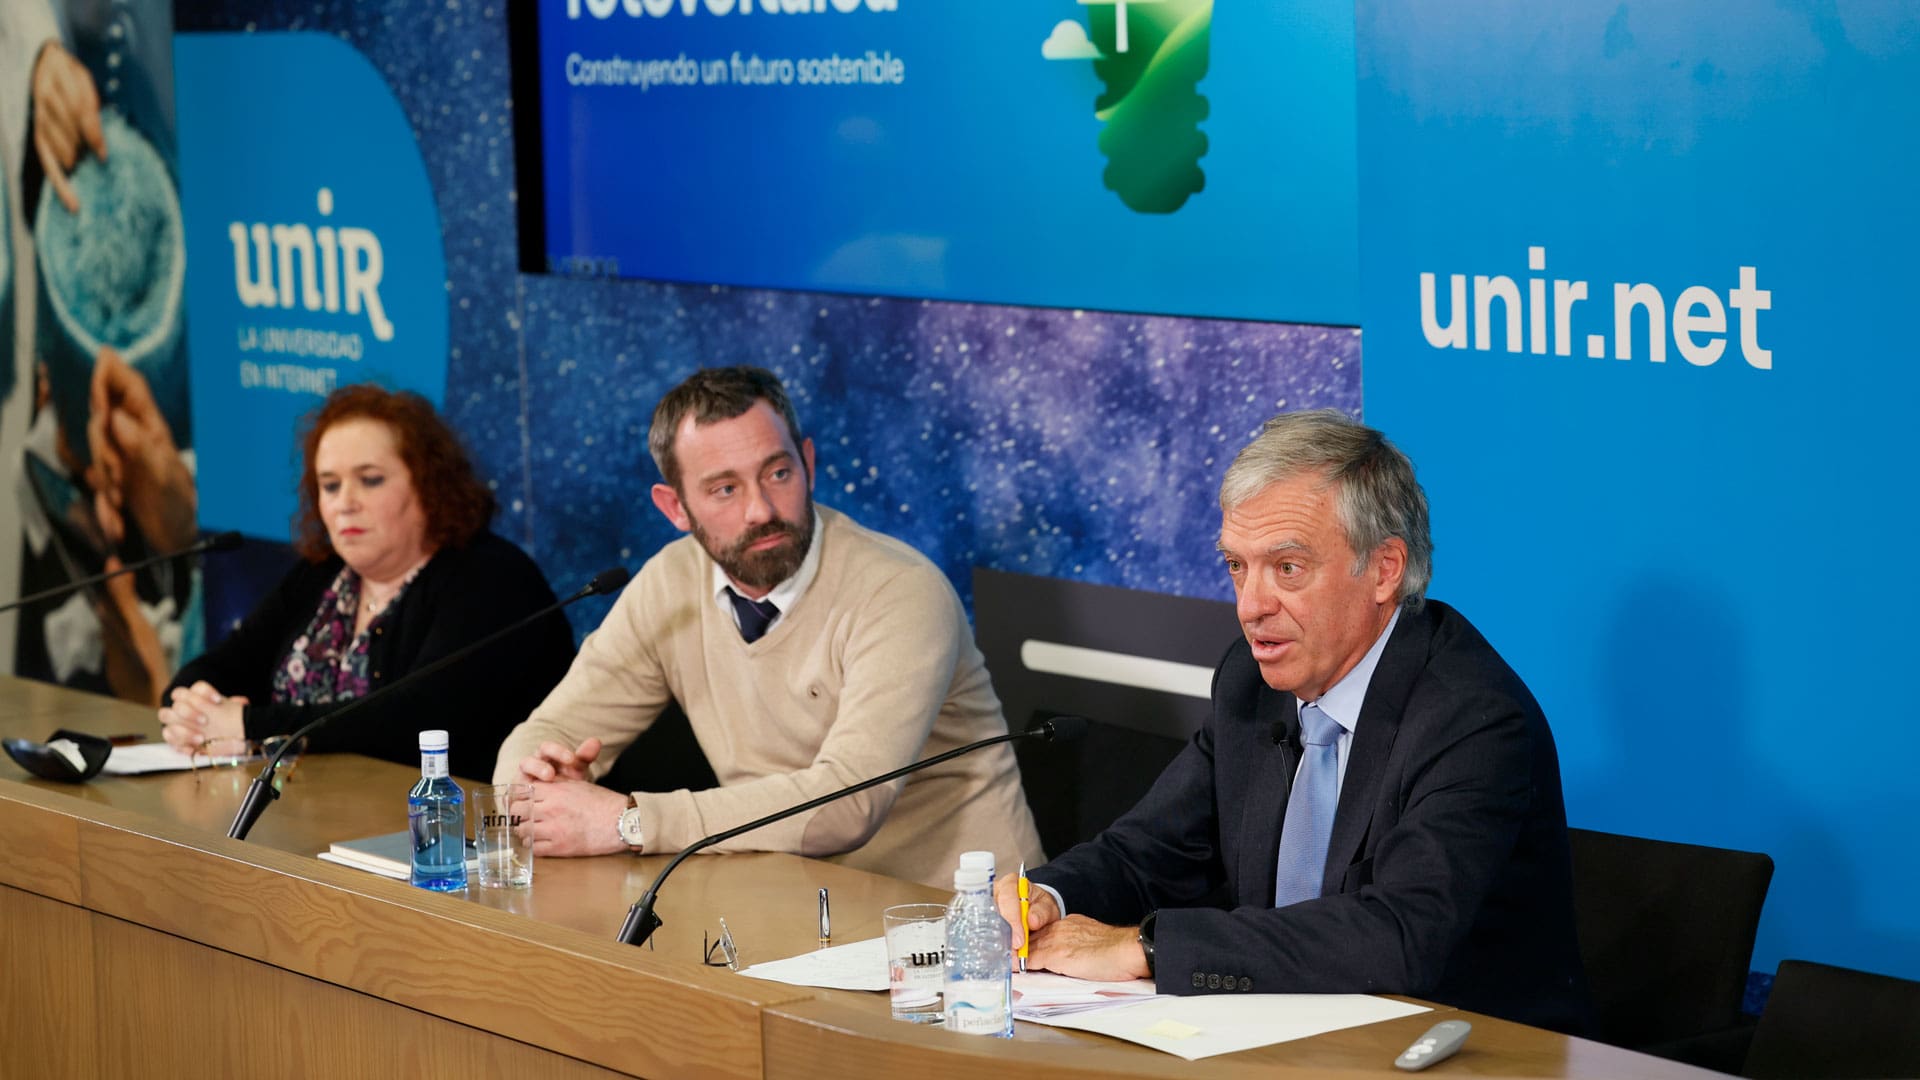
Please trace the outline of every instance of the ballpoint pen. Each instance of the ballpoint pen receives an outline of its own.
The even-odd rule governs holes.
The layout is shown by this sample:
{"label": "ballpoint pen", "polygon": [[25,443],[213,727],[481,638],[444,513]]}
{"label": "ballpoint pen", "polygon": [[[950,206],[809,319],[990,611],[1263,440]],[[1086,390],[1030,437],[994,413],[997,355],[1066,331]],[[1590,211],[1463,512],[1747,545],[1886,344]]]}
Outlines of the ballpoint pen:
{"label": "ballpoint pen", "polygon": [[829,893],[827,887],[820,887],[818,895],[819,927],[819,947],[826,948],[831,944],[831,935],[829,905]]}
{"label": "ballpoint pen", "polygon": [[1024,862],[1019,865],[1018,881],[1019,912],[1021,924],[1022,936],[1018,954],[1020,971],[1026,972],[1030,938],[1029,920],[1030,906],[1030,885],[1026,872]]}

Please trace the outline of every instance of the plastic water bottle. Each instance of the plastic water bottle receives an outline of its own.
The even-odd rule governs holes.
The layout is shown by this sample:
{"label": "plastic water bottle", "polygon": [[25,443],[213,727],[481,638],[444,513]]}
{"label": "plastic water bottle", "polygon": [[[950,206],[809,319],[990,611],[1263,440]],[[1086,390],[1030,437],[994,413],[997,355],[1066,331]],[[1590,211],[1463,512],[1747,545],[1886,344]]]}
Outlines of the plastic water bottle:
{"label": "plastic water bottle", "polygon": [[[990,851],[976,850],[962,853],[959,860],[959,868],[963,870],[976,869],[983,869],[988,877],[988,888],[991,893],[995,877],[996,861],[994,853]],[[951,911],[959,906],[964,895],[957,892],[951,896],[947,905]]]}
{"label": "plastic water bottle", "polygon": [[1006,1038],[1012,1036],[1013,1022],[1011,1003],[1011,929],[994,906],[988,871],[976,867],[956,870],[955,887],[960,897],[947,919],[944,1003],[945,1027],[950,1031]]}
{"label": "plastic water bottle", "polygon": [[466,888],[465,827],[464,793],[448,772],[448,733],[442,729],[419,733],[422,777],[408,794],[409,825],[412,844],[410,884],[439,891],[459,891]]}

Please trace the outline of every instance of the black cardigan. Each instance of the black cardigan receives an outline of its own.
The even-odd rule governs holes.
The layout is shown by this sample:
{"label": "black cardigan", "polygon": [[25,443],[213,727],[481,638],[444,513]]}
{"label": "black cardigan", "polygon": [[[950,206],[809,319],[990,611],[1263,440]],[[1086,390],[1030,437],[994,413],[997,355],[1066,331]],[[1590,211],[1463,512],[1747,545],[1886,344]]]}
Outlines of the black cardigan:
{"label": "black cardigan", "polygon": [[[444,727],[450,733],[450,769],[456,776],[484,780],[491,777],[497,752],[507,733],[535,708],[569,668],[574,654],[571,628],[558,612],[407,689],[325,727],[312,736],[308,752],[354,752],[406,764],[418,764],[418,731]],[[535,563],[512,543],[484,530],[462,548],[437,551],[408,587],[368,646],[370,693],[555,601],[555,596]],[[296,638],[308,628],[323,593],[342,568],[338,555],[321,562],[298,564],[225,640],[183,667],[170,685],[182,687],[203,679],[224,694],[248,696],[244,729],[251,740],[291,732],[334,706],[308,706],[271,703],[272,677]]]}

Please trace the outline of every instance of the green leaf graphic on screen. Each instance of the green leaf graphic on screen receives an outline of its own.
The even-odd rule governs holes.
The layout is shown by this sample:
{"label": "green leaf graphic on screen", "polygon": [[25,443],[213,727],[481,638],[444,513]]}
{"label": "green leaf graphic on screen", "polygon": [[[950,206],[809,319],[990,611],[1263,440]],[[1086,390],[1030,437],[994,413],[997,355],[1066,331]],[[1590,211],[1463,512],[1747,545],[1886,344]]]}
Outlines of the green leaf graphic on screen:
{"label": "green leaf graphic on screen", "polygon": [[1197,84],[1207,72],[1212,0],[1078,0],[1088,11],[1088,28],[1070,20],[1060,21],[1042,47],[1043,56],[1052,60],[1090,60],[1106,91],[1095,100],[1095,116],[1106,123],[1098,142],[1109,163],[1102,179],[1130,209],[1145,213],[1171,213],[1204,188],[1205,178],[1198,161],[1208,150],[1208,137],[1197,128],[1210,109]]}

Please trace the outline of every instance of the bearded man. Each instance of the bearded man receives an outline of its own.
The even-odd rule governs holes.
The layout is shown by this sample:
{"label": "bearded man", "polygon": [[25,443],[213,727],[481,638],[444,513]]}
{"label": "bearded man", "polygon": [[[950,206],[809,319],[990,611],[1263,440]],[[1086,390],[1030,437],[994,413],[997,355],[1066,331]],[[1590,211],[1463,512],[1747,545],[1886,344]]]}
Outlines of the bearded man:
{"label": "bearded man", "polygon": [[[957,595],[941,571],[916,550],[812,502],[815,454],[777,377],[761,368],[702,369],[666,394],[654,412],[648,446],[663,479],[651,489],[654,504],[686,537],[667,545],[642,568],[549,697],[505,740],[494,780],[534,784],[534,852],[546,856],[677,852],[694,841],[946,750],[1007,732],[1006,722]],[[819,807],[706,849],[710,851],[782,851],[830,859],[875,872],[945,887],[963,850],[994,850],[1000,866],[1041,862],[1041,849],[1010,746],[1002,744]],[[683,709],[719,787],[621,794],[592,782],[674,701]]]}

